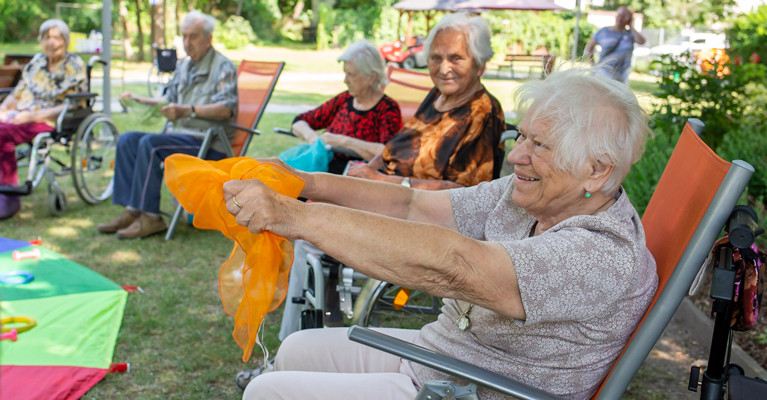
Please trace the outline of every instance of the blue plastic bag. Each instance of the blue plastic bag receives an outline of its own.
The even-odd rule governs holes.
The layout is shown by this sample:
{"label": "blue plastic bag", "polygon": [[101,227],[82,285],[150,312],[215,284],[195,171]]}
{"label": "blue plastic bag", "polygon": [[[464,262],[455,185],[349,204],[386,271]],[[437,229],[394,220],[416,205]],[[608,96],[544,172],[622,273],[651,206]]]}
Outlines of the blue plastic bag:
{"label": "blue plastic bag", "polygon": [[326,149],[322,140],[318,138],[316,141],[310,144],[306,143],[293,147],[281,153],[278,157],[293,168],[308,172],[328,172],[329,164],[335,154],[331,151]]}

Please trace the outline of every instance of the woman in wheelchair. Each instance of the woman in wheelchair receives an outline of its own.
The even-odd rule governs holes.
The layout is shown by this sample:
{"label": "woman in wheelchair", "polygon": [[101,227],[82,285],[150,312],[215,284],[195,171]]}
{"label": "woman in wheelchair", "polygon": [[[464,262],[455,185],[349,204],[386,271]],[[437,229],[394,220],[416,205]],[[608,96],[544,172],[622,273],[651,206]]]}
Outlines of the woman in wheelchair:
{"label": "woman in wheelchair", "polygon": [[493,53],[490,41],[490,29],[482,17],[469,17],[466,13],[448,14],[438,22],[430,32],[425,43],[425,50],[429,53],[428,64],[429,74],[435,86],[420,105],[413,118],[406,122],[403,128],[368,165],[351,166],[348,175],[408,185],[418,188],[439,189],[473,185],[493,179],[495,154],[503,151],[500,142],[502,132],[506,130],[503,112],[499,102],[483,86],[480,79]]}
{"label": "woman in wheelchair", "polygon": [[[655,261],[647,248],[640,218],[620,184],[642,154],[648,131],[646,115],[631,92],[624,84],[594,75],[593,70],[572,69],[553,73],[545,81],[529,81],[515,94],[522,116],[519,139],[507,158],[516,171],[511,175],[472,187],[430,191],[336,175],[293,171],[307,182],[301,196],[317,201],[308,204],[278,195],[259,181],[229,181],[223,186],[227,210],[252,232],[268,231],[288,238],[309,240],[328,254],[365,275],[446,298],[438,320],[418,330],[386,329],[387,333],[568,398],[585,400],[596,390],[646,310],[657,287]],[[447,379],[446,375],[348,340],[344,328],[302,330],[286,338],[277,354],[274,372],[261,374],[249,383],[243,399],[362,398],[413,399],[421,382]],[[482,399],[500,398],[492,391],[479,389]]]}
{"label": "woman in wheelchair", "polygon": [[[0,105],[0,186],[14,186],[18,184],[16,151],[15,146],[30,141],[39,133],[52,131],[55,126],[55,119],[64,107],[65,95],[87,91],[86,65],[78,55],[67,53],[70,35],[70,31],[66,23],[57,19],[50,19],[41,24],[38,38],[44,52],[35,55],[31,61],[23,68],[21,79],[11,94],[6,97]],[[0,194],[0,219],[11,218],[20,208],[20,197]]]}
{"label": "woman in wheelchair", "polygon": [[[321,137],[323,142],[328,145],[352,150],[367,161],[382,151],[383,147],[402,127],[402,120],[399,107],[396,102],[384,94],[383,90],[388,82],[384,68],[384,62],[375,46],[367,40],[360,40],[351,45],[338,59],[344,63],[345,82],[348,90],[336,96],[317,108],[298,115],[294,120],[291,132],[310,143]],[[343,172],[350,158],[345,155],[336,153],[329,166],[329,172],[339,174]],[[320,136],[315,130],[326,129]]]}

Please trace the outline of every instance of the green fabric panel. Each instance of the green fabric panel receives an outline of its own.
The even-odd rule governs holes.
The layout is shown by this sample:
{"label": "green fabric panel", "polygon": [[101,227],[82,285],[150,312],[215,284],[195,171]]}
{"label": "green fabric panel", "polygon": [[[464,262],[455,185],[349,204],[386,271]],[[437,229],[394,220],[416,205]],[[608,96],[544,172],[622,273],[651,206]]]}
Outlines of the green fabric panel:
{"label": "green fabric panel", "polygon": [[19,334],[16,343],[9,340],[0,341],[0,362],[4,365],[42,365],[108,368],[112,360],[114,347],[121,323],[128,292],[120,290],[93,292],[35,299],[0,302],[0,317],[19,316],[34,318],[37,322],[37,326],[30,330]]}
{"label": "green fabric panel", "polygon": [[29,246],[17,250],[22,251],[27,251],[37,248],[41,253],[40,259],[25,259],[17,261],[12,260],[12,252],[6,252],[0,253],[0,273],[20,270],[34,274],[34,280],[26,284],[11,285],[0,283],[0,300],[7,301],[55,296],[86,292],[121,289],[118,285],[92,270],[65,258],[55,252],[40,246]]}

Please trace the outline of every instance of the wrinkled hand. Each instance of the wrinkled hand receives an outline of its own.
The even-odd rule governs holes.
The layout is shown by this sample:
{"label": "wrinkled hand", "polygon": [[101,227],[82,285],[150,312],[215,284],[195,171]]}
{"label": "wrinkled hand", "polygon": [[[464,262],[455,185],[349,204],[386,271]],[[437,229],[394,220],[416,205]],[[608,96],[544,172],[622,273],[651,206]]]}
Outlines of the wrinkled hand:
{"label": "wrinkled hand", "polygon": [[30,111],[21,111],[11,118],[9,122],[13,124],[22,124],[34,122],[36,121],[35,117],[35,113]]}
{"label": "wrinkled hand", "polygon": [[320,136],[323,141],[326,145],[345,148],[346,136],[338,134],[331,133],[329,132],[325,132]]}
{"label": "wrinkled hand", "polygon": [[0,123],[10,123],[10,122],[18,112],[17,110],[2,110],[4,111],[0,111]]}
{"label": "wrinkled hand", "polygon": [[126,100],[133,99],[133,97],[132,93],[128,92],[124,92],[119,96],[120,100]]}
{"label": "wrinkled hand", "polygon": [[[296,238],[296,221],[303,219],[302,212],[305,207],[304,203],[279,194],[274,191],[257,179],[251,180],[234,180],[226,182],[223,186],[224,198],[227,211],[236,217],[236,221],[239,225],[247,227],[250,232],[259,233],[266,231],[291,239]],[[237,203],[233,200],[236,195]]]}
{"label": "wrinkled hand", "polygon": [[382,180],[383,174],[375,170],[365,163],[359,162],[361,163],[352,163],[349,168],[347,172],[347,176],[362,178],[372,180]]}
{"label": "wrinkled hand", "polygon": [[191,111],[191,106],[186,105],[182,104],[171,103],[161,108],[161,112],[169,121],[173,121],[190,115]]}

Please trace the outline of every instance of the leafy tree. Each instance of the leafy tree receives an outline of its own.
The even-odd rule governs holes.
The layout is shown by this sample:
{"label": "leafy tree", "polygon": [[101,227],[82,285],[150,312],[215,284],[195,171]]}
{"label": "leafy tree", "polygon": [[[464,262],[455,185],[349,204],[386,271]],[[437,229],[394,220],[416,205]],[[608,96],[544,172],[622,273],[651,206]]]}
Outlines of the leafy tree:
{"label": "leafy tree", "polygon": [[726,30],[726,34],[730,44],[730,48],[728,51],[731,55],[740,57],[743,62],[748,61],[752,53],[757,53],[762,60],[767,60],[767,27],[767,5],[763,5],[751,13],[741,15],[733,20],[732,27]]}

